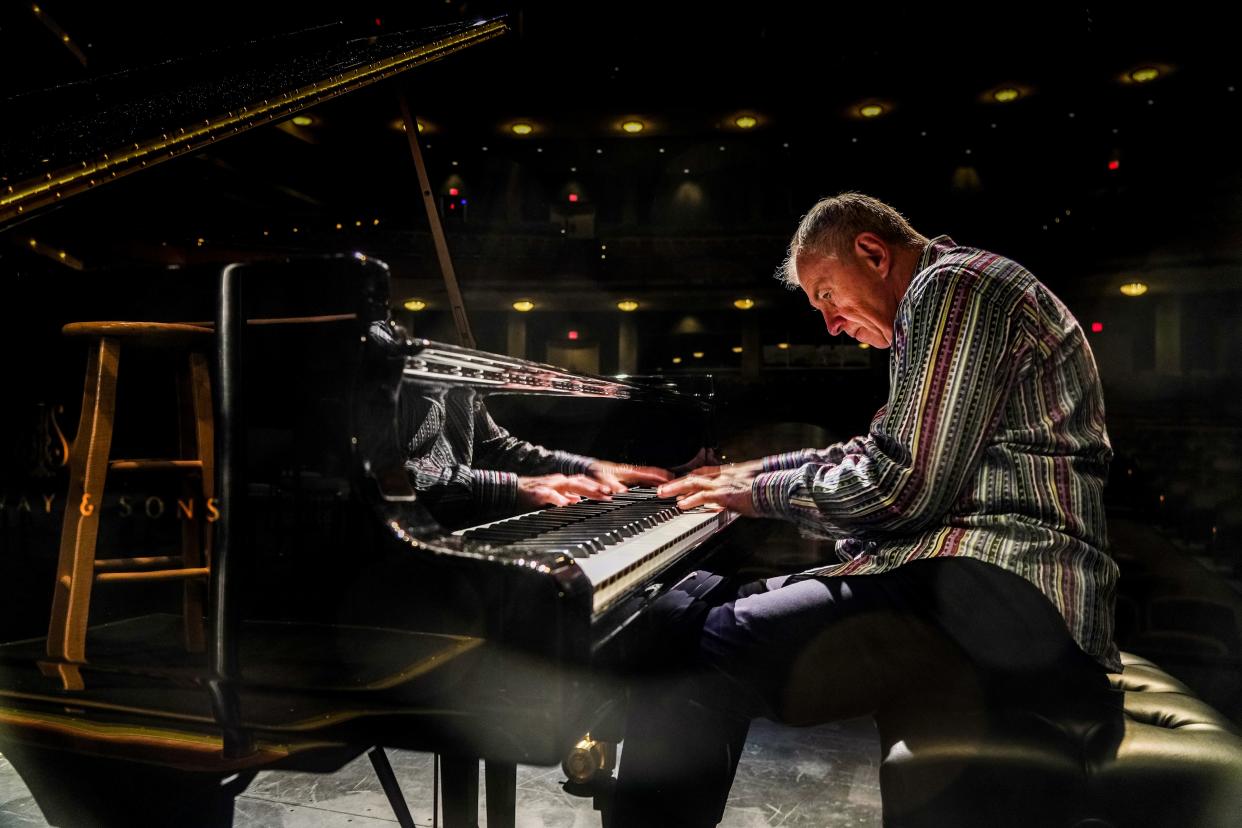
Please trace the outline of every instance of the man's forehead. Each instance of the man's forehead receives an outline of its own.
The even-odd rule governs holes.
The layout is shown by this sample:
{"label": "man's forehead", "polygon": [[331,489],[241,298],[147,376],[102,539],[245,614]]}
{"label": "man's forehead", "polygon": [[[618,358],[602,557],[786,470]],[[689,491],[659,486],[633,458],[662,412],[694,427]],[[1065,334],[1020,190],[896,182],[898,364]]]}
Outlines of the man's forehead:
{"label": "man's forehead", "polygon": [[812,254],[802,254],[797,257],[795,264],[798,281],[805,289],[808,284],[819,282],[831,277],[834,266],[842,261],[836,253],[814,253]]}

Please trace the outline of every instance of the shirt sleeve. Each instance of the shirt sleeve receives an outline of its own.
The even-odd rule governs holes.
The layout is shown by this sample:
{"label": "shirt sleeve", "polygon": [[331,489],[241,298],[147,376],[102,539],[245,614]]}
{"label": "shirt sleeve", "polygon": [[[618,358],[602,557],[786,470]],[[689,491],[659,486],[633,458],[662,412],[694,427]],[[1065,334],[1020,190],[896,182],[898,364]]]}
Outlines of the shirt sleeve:
{"label": "shirt sleeve", "polygon": [[474,464],[476,468],[500,470],[525,475],[560,474],[586,474],[596,459],[563,451],[548,449],[513,436],[493,419],[480,399],[475,404],[475,427]]}
{"label": "shirt sleeve", "polygon": [[956,266],[943,266],[932,272],[921,274],[901,304],[895,324],[889,399],[866,435],[849,444],[856,452],[825,457],[811,458],[798,467],[759,474],[752,485],[752,502],[761,515],[783,518],[810,526],[829,537],[874,540],[911,534],[942,518],[960,495],[993,432],[1023,356],[1025,338],[1016,329],[1021,292],[1011,285]]}
{"label": "shirt sleeve", "polygon": [[481,522],[515,512],[517,507],[518,476],[513,473],[474,469],[462,464],[440,464],[426,460],[415,460],[406,463],[406,470],[419,497],[441,523],[452,526],[461,525],[464,521]]}
{"label": "shirt sleeve", "polygon": [[862,438],[855,437],[847,441],[834,444],[823,449],[803,449],[771,455],[762,458],[763,472],[769,472],[795,469],[809,463],[819,463],[825,465],[835,465],[841,463],[845,457],[862,453]]}

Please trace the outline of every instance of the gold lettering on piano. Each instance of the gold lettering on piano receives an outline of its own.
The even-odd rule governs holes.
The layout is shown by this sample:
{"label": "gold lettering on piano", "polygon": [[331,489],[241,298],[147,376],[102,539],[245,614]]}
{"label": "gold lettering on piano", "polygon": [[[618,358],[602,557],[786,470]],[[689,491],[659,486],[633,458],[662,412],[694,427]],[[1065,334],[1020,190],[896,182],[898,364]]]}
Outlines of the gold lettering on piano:
{"label": "gold lettering on piano", "polygon": [[[201,500],[191,497],[167,498],[156,495],[144,497],[131,493],[118,496],[115,501],[117,517],[125,519],[133,518],[140,513],[149,519],[156,520],[175,515],[176,520],[205,520],[211,523],[221,518],[221,512],[218,497]],[[58,507],[58,493],[36,492],[21,494],[14,492],[0,492],[0,513],[12,506],[13,512],[56,516],[62,511]],[[109,509],[113,501],[109,497],[106,503],[98,502],[93,493],[85,492],[78,503],[69,508],[76,508],[80,516],[89,517],[96,514],[100,508]],[[39,509],[34,505],[40,502],[43,508]]]}

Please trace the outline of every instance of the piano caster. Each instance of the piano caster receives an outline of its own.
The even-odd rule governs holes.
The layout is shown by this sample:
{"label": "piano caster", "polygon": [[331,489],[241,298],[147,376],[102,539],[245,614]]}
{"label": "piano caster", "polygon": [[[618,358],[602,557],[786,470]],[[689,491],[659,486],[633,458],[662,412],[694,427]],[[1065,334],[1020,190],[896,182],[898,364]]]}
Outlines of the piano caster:
{"label": "piano caster", "polygon": [[[571,779],[565,782],[562,787],[565,792],[571,795],[585,798],[590,797],[593,801],[593,810],[600,812],[601,828],[610,828],[613,810],[613,802],[616,780],[610,769],[606,771],[600,769],[595,772],[587,782],[575,782]],[[611,743],[602,743],[609,745],[615,762],[615,745]]]}
{"label": "piano caster", "polygon": [[588,734],[573,747],[562,762],[562,768],[570,784],[577,786],[588,786],[599,776],[608,777],[616,765],[616,743],[593,740]]}

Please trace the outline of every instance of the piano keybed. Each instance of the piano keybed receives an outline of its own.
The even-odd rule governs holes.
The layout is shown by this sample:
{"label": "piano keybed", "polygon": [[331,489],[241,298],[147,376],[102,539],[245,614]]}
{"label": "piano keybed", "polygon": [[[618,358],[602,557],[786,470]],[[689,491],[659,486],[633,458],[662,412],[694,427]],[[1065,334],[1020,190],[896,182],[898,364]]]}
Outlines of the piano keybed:
{"label": "piano keybed", "polygon": [[684,512],[678,509],[673,499],[658,497],[654,488],[636,488],[612,496],[610,501],[585,500],[568,506],[550,508],[458,531],[465,540],[502,548],[508,552],[533,551],[566,553],[572,557],[593,586],[592,614],[597,617],[624,597],[647,583],[734,519],[737,514],[700,508]]}

